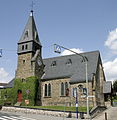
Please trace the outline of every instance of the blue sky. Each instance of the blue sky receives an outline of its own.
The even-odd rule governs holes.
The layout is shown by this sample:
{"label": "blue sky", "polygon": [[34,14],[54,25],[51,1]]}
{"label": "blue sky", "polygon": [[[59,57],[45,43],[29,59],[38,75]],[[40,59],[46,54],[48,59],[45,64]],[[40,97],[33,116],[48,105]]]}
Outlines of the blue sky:
{"label": "blue sky", "polygon": [[[34,15],[39,35],[43,48],[43,58],[53,57],[58,55],[54,53],[53,46],[51,46],[55,43],[62,45],[68,48],[86,52],[91,51],[98,50],[100,51],[107,80],[113,80],[117,79],[117,5],[117,0],[33,0],[35,4],[34,7]],[[0,38],[0,46],[3,50],[3,54],[0,60],[0,82],[6,82],[12,79],[15,75],[15,71],[17,67],[17,43],[21,36],[28,19],[30,13],[32,0],[0,0]],[[69,55],[69,52],[64,53]]]}

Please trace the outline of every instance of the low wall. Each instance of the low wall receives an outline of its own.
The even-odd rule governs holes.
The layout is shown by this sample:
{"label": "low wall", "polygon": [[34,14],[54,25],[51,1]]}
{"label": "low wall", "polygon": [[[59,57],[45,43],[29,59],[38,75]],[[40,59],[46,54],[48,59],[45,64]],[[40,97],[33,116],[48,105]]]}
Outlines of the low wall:
{"label": "low wall", "polygon": [[[68,111],[70,112],[58,111],[51,110],[37,109],[28,108],[18,107],[9,107],[3,106],[2,109],[2,111],[16,112],[20,113],[18,112],[22,113],[31,114],[36,114],[47,115],[61,117],[71,117],[75,118],[76,117],[76,113],[74,112],[72,112]],[[80,114],[77,115],[80,117]]]}

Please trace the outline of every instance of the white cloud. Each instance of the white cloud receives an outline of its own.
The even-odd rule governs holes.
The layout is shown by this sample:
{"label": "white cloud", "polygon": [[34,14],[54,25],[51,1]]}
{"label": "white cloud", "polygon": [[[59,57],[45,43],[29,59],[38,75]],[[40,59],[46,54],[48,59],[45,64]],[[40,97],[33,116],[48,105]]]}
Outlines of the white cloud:
{"label": "white cloud", "polygon": [[116,58],[112,61],[108,61],[103,64],[106,77],[106,79],[110,81],[117,80],[117,58]]}
{"label": "white cloud", "polygon": [[0,83],[6,83],[13,79],[13,77],[9,75],[10,74],[3,69],[5,68],[0,68]]}
{"label": "white cloud", "polygon": [[[64,50],[61,54],[61,55],[65,56],[63,55],[67,55],[76,54],[67,50]],[[84,51],[83,50],[78,48],[77,49],[75,48],[71,48],[73,49],[69,49],[71,50],[78,53],[83,53]]]}
{"label": "white cloud", "polygon": [[[104,62],[104,68],[106,76],[107,81],[108,80],[111,80],[112,81],[117,79],[117,56],[115,59],[110,61]],[[111,55],[117,54],[117,28],[109,32],[109,34],[106,41],[105,42],[105,46],[107,46],[110,50]]]}
{"label": "white cloud", "polygon": [[109,33],[107,40],[105,42],[105,46],[106,46],[114,52],[112,53],[116,53],[117,55],[117,27],[116,29],[110,32]]}

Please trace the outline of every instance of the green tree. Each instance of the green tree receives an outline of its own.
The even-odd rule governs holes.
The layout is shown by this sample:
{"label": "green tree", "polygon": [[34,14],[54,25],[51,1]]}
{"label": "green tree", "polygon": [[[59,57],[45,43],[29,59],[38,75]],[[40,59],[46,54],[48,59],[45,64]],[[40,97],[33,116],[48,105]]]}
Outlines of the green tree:
{"label": "green tree", "polygon": [[113,84],[113,88],[114,92],[117,92],[117,80],[115,80]]}

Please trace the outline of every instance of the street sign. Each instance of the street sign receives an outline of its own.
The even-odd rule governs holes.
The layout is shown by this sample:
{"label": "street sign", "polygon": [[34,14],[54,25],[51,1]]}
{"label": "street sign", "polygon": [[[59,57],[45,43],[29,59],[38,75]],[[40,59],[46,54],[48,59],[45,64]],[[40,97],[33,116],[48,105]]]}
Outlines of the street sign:
{"label": "street sign", "polygon": [[61,47],[59,45],[55,44],[54,45],[54,52],[59,53],[61,53]]}
{"label": "street sign", "polygon": [[83,88],[83,94],[86,95],[87,95],[87,89],[85,88]]}
{"label": "street sign", "polygon": [[30,91],[28,88],[26,91],[27,95],[31,92]]}
{"label": "street sign", "polygon": [[[91,96],[87,96],[89,97],[87,98],[96,97],[92,95],[93,96],[89,95]],[[83,96],[80,97],[83,98],[88,97],[85,95]]]}
{"label": "street sign", "polygon": [[76,99],[77,95],[77,88],[73,88],[73,97],[75,97]]}
{"label": "street sign", "polygon": [[91,95],[87,97],[90,97],[88,98],[94,97],[96,96]]}
{"label": "street sign", "polygon": [[28,105],[29,104],[29,100],[25,100],[25,104]]}

